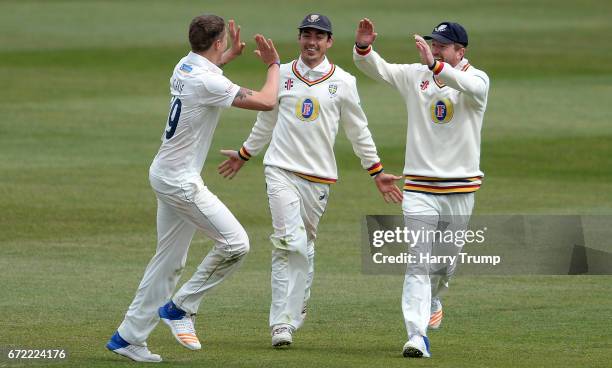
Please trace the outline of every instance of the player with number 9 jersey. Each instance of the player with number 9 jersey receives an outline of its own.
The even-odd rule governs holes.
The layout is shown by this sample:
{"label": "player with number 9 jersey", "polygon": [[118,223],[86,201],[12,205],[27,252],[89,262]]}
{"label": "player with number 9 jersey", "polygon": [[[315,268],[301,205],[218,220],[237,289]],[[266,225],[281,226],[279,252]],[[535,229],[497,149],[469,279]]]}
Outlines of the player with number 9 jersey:
{"label": "player with number 9 jersey", "polygon": [[230,107],[240,87],[221,74],[222,70],[205,58],[195,53],[191,52],[181,59],[174,69],[170,82],[171,99],[168,120],[168,124],[161,137],[162,144],[150,168],[150,175],[171,183],[177,184],[201,180],[200,175],[211,144],[213,135],[223,109]]}
{"label": "player with number 9 jersey", "polygon": [[[224,19],[214,15],[202,15],[193,19],[189,31],[191,51],[175,65],[170,82],[171,97],[167,125],[162,134],[162,144],[149,170],[149,179],[157,198],[157,230],[158,240],[156,252],[146,269],[133,301],[117,331],[106,345],[109,350],[133,360],[144,362],[161,362],[161,357],[148,351],[146,340],[160,319],[167,324],[178,343],[192,351],[202,348],[195,329],[194,317],[204,296],[239,267],[249,249],[249,239],[243,227],[225,205],[205,186],[201,174],[222,109],[232,106],[254,110],[271,110],[275,107],[279,81],[279,58],[272,41],[260,35],[255,36],[257,47],[256,54],[268,67],[266,82],[260,91],[252,91],[238,86],[222,75],[221,67],[242,53],[245,44],[240,41],[240,31],[230,19],[229,30],[232,40],[232,47],[227,49],[227,35]],[[175,289],[185,265],[189,246],[197,229],[214,241],[214,245],[190,279],[174,294]]]}

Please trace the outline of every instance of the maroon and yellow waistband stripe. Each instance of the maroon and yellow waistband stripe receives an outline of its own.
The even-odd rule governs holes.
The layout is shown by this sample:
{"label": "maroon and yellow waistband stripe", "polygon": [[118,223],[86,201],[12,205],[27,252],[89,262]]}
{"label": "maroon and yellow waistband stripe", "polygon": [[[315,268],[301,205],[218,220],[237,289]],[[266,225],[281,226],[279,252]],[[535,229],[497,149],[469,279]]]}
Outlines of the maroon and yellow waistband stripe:
{"label": "maroon and yellow waistband stripe", "polygon": [[250,153],[243,147],[245,146],[241,147],[238,153],[241,159],[245,161],[248,161],[251,157]]}
{"label": "maroon and yellow waistband stripe", "polygon": [[462,178],[440,178],[420,176],[410,175],[405,175],[406,180],[422,182],[474,182],[479,181],[483,178],[479,176],[478,177]]}
{"label": "maroon and yellow waistband stripe", "polygon": [[480,184],[467,185],[457,186],[449,186],[445,187],[407,183],[403,186],[404,191],[417,192],[435,194],[443,194],[464,193],[468,193],[477,191],[480,187]]}
{"label": "maroon and yellow waistband stripe", "polygon": [[372,49],[372,47],[370,44],[367,48],[363,49],[356,46],[355,47],[356,53],[362,56],[369,54]]}
{"label": "maroon and yellow waistband stripe", "polygon": [[295,62],[292,65],[292,70],[296,77],[309,86],[313,86],[314,85],[322,82],[330,78],[333,74],[336,68],[334,64],[331,64],[331,67],[329,72],[320,78],[316,80],[312,81],[310,81],[304,77],[300,74],[297,68],[297,61],[293,61]]}
{"label": "maroon and yellow waistband stripe", "polygon": [[305,174],[294,172],[295,175],[312,182],[328,184],[333,184],[337,182],[337,179],[334,179],[319,177]]}
{"label": "maroon and yellow waistband stripe", "polygon": [[436,194],[468,193],[477,191],[480,187],[482,182],[482,176],[459,178],[442,178],[412,175],[405,175],[405,179],[404,190],[406,191]]}
{"label": "maroon and yellow waistband stripe", "polygon": [[432,70],[434,74],[435,75],[439,74],[443,69],[444,67],[444,63],[436,60],[435,63],[434,68],[433,66]]}
{"label": "maroon and yellow waistband stripe", "polygon": [[383,167],[381,163],[380,162],[373,165],[369,168],[367,170],[370,175],[371,176],[375,176],[382,172],[383,172]]}

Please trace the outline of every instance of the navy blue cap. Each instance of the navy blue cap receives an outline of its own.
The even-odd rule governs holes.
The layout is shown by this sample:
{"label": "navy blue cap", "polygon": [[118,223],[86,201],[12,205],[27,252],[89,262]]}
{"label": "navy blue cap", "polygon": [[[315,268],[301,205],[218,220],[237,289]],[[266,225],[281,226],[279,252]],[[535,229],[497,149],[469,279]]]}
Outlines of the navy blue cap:
{"label": "navy blue cap", "polygon": [[306,16],[302,21],[298,29],[312,28],[320,30],[327,32],[331,34],[332,32],[332,27],[331,22],[328,17],[320,14],[313,13]]}
{"label": "navy blue cap", "polygon": [[422,37],[427,40],[435,40],[445,44],[450,43],[458,43],[467,48],[468,42],[468,36],[466,31],[463,26],[457,23],[449,22],[442,22],[433,29],[432,34],[428,36]]}

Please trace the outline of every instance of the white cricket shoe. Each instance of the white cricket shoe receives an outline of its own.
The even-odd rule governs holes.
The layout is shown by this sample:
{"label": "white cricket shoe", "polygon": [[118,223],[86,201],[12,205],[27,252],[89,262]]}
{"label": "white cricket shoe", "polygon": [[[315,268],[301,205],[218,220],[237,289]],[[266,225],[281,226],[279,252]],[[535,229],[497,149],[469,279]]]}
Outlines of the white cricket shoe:
{"label": "white cricket shoe", "polygon": [[121,337],[117,331],[109,341],[106,346],[108,350],[138,362],[145,362],[158,363],[163,361],[160,355],[151,353],[146,346],[142,346],[134,345],[130,344]]}
{"label": "white cricket shoe", "polygon": [[272,333],[272,346],[276,347],[289,346],[292,342],[292,328],[288,325],[278,325],[273,328]]}
{"label": "white cricket shoe", "polygon": [[196,334],[194,323],[195,315],[189,315],[175,306],[171,301],[165,305],[159,308],[159,316],[164,323],[169,326],[174,337],[181,345],[191,350],[197,350],[201,349],[201,344]]}
{"label": "white cricket shoe", "polygon": [[403,348],[403,357],[420,358],[422,357],[427,358],[431,357],[429,339],[425,336],[417,335],[413,335],[406,343]]}
{"label": "white cricket shoe", "polygon": [[433,329],[435,330],[439,329],[443,318],[443,314],[442,305],[439,298],[433,298],[431,304],[431,311],[429,323],[428,325],[429,329]]}
{"label": "white cricket shoe", "polygon": [[163,322],[170,327],[171,331],[175,338],[180,344],[188,349],[193,350],[197,350],[201,349],[201,344],[196,334],[193,320],[193,316],[189,316],[185,315],[182,319],[176,320],[162,318]]}

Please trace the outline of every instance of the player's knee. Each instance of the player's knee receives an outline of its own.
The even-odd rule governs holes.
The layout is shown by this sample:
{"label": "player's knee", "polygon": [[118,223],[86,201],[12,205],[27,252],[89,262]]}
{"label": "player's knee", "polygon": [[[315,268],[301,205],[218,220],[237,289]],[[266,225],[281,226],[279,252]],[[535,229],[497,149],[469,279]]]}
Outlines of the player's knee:
{"label": "player's knee", "polygon": [[249,238],[245,230],[244,229],[237,235],[236,239],[236,243],[233,247],[235,251],[239,256],[243,256],[247,254],[250,250],[250,243]]}
{"label": "player's knee", "polygon": [[250,249],[250,245],[248,236],[245,231],[242,229],[234,233],[230,236],[226,236],[224,239],[225,241],[217,244],[216,247],[217,252],[227,259],[237,259],[242,257],[248,253]]}
{"label": "player's knee", "polygon": [[305,230],[303,226],[299,226],[299,227],[291,229],[285,229],[285,231],[275,231],[275,233],[270,236],[271,244],[277,249],[307,254],[308,243],[308,239]]}
{"label": "player's knee", "polygon": [[241,247],[243,255],[246,255],[250,250],[250,242],[248,237],[245,232],[245,236],[241,244]]}

